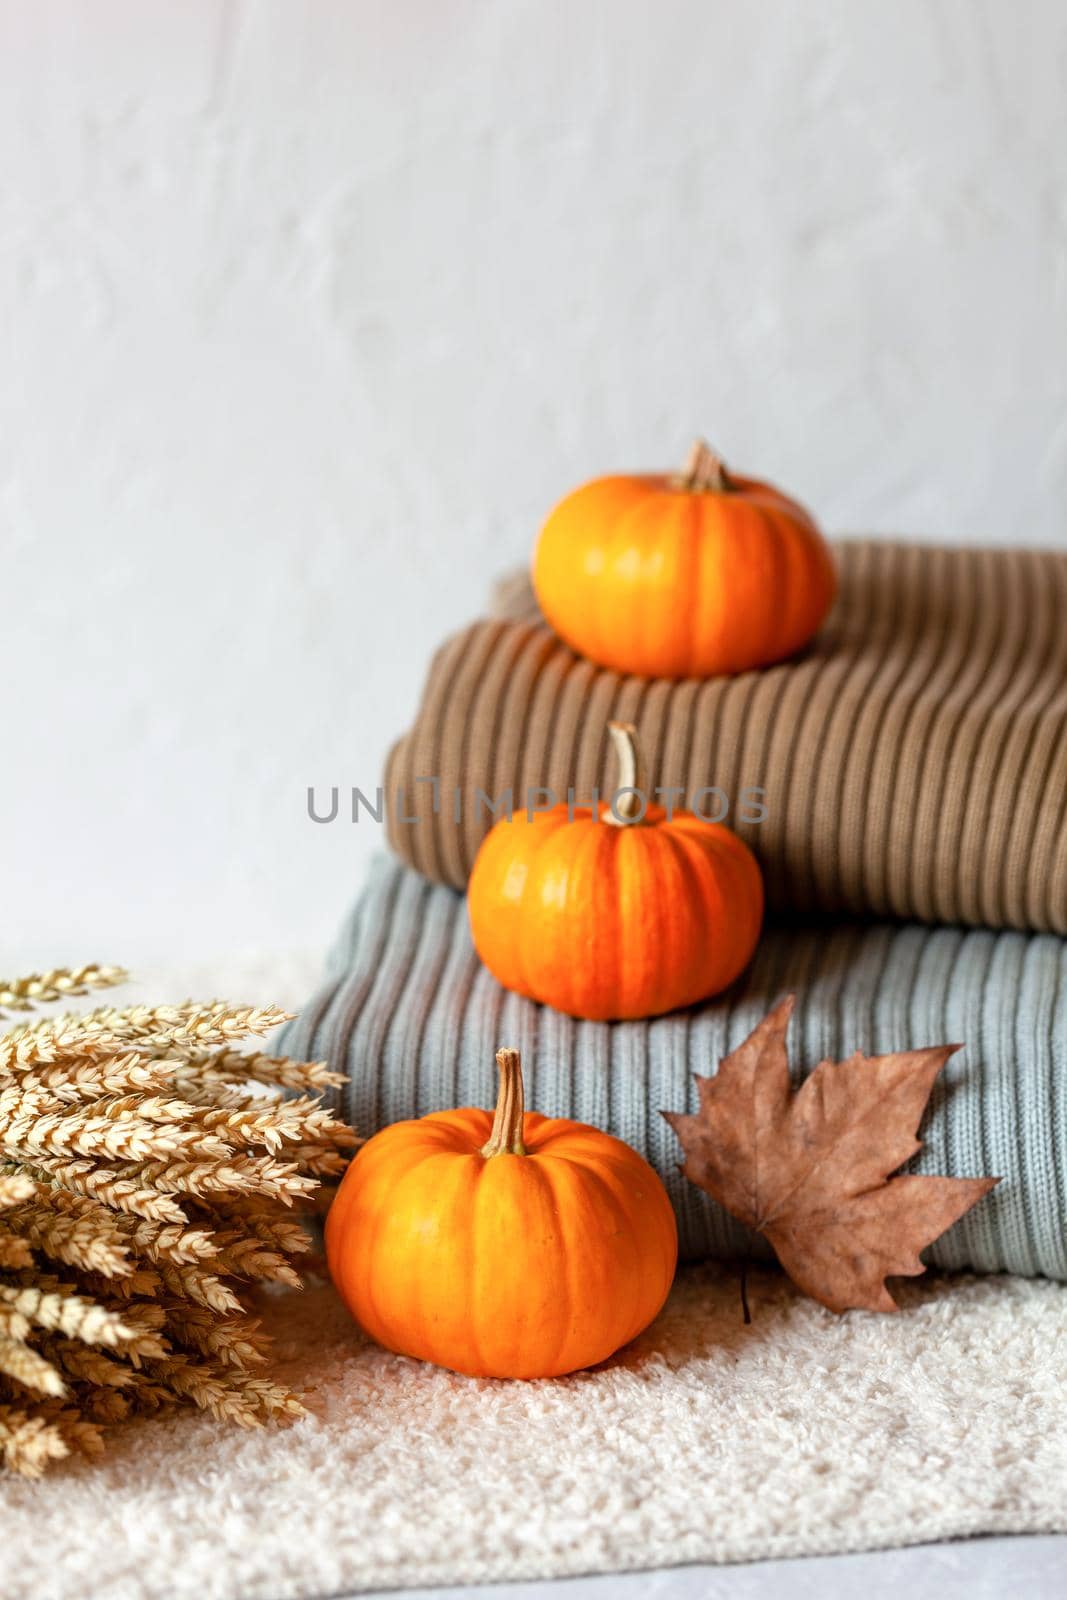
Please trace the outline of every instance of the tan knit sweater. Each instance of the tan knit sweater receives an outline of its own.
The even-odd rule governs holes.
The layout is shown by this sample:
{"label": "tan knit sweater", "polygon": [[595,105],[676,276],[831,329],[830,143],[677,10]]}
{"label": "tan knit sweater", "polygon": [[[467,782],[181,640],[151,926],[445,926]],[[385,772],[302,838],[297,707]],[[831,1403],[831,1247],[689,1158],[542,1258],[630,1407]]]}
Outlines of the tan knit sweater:
{"label": "tan knit sweater", "polygon": [[[637,722],[654,784],[694,793],[714,787],[700,808],[719,813],[749,842],[762,862],[770,906],[780,911],[848,912],[1067,933],[1067,553],[935,548],[867,541],[839,543],[840,593],[834,611],[813,647],[790,663],[733,678],[672,682],[620,677],[573,655],[541,620],[526,580],[507,585],[496,617],[475,623],[448,641],[435,656],[415,724],[390,752],[385,785],[391,843],[402,859],[432,879],[462,888],[492,817],[478,790],[496,802],[509,788],[519,809],[538,785],[587,803],[595,784],[606,798],[615,784],[604,727],[613,716]],[[755,789],[764,818],[746,822],[743,798]]]}

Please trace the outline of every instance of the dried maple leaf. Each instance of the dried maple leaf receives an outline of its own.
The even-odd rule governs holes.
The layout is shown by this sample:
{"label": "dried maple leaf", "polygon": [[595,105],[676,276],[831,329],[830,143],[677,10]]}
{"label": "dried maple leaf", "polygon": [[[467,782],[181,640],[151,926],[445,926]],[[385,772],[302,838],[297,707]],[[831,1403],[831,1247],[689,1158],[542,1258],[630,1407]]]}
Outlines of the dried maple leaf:
{"label": "dried maple leaf", "polygon": [[796,1092],[791,1089],[785,1038],[794,1000],[791,996],[776,1007],[742,1044],[724,1058],[715,1077],[697,1077],[700,1105],[694,1116],[663,1112],[687,1156],[681,1171],[742,1223],[766,1236],[791,1279],[805,1292],[835,1312],[853,1308],[887,1311],[898,1309],[883,1281],[890,1276],[915,1276],[925,1271],[919,1253],[1000,1181],[995,1178],[955,1179],[935,1176],[891,1175],[921,1147],[916,1132],[936,1075],[957,1046],[951,1045],[819,1064]]}

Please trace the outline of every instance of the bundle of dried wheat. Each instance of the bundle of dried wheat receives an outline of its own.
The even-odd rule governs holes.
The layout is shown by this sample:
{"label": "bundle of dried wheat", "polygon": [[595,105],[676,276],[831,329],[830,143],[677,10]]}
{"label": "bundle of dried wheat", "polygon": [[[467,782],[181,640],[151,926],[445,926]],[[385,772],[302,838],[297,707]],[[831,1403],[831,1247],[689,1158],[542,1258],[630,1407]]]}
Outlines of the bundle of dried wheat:
{"label": "bundle of dried wheat", "polygon": [[[338,1177],[358,1140],[320,1104],[320,1091],[343,1080],[317,1064],[235,1050],[234,1041],[266,1033],[287,1017],[280,1009],[191,1004],[98,1010],[25,1022],[0,1037],[0,1462],[30,1476],[74,1450],[97,1454],[107,1425],[174,1402],[189,1402],[245,1426],[303,1411],[298,1398],[262,1374],[267,1342],[242,1297],[257,1280],[300,1286],[291,1258],[309,1246],[299,1215],[321,1180]],[[0,1015],[114,985],[126,976],[119,968],[87,967],[0,983]]]}

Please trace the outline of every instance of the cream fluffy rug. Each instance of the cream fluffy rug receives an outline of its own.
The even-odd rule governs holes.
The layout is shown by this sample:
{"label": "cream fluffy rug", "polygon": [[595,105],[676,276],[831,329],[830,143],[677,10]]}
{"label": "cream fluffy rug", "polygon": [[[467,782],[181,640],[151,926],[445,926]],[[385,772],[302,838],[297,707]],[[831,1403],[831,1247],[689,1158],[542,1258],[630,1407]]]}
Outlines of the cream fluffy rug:
{"label": "cream fluffy rug", "polygon": [[364,1342],[326,1284],[275,1300],[269,1312],[288,1377],[305,1385],[317,1415],[286,1430],[247,1434],[187,1414],[134,1425],[118,1435],[102,1464],[66,1466],[39,1484],[4,1479],[0,1515],[0,1594],[16,1600],[289,1600],[395,1586],[512,1579],[892,1546],[974,1533],[1067,1530],[1067,1288],[1044,1281],[960,1278],[905,1285],[901,1316],[830,1315],[769,1273],[752,1282],[753,1325],[742,1326],[735,1278],[706,1267],[684,1274],[659,1320],[642,1338],[597,1371],[537,1384],[468,1380],[388,1354]]}
{"label": "cream fluffy rug", "polygon": [[[472,1381],[389,1355],[364,1341],[327,1284],[268,1303],[279,1365],[306,1390],[316,1415],[286,1430],[246,1434],[189,1413],[137,1424],[117,1433],[103,1462],[67,1464],[38,1484],[0,1476],[0,1595],[7,1600],[299,1600],[375,1588],[528,1578],[894,1546],[980,1532],[1067,1531],[1067,1285],[1004,1278],[928,1280],[901,1288],[902,1316],[831,1316],[774,1275],[756,1275],[751,1287],[754,1324],[741,1323],[736,1278],[711,1267],[685,1273],[658,1321],[640,1340],[596,1372],[535,1384]],[[141,973],[123,1002],[223,993],[250,1003],[298,1004],[318,980],[317,954],[252,955]]]}

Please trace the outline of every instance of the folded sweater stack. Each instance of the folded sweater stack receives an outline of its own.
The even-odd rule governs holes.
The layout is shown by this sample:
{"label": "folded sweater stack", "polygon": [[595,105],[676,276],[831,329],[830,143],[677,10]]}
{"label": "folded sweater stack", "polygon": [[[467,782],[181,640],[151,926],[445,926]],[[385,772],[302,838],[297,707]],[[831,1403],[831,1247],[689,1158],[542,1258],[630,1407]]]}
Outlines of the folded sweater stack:
{"label": "folded sweater stack", "polygon": [[[762,672],[702,681],[667,682],[621,677],[577,657],[543,623],[525,579],[503,585],[493,617],[470,626],[437,652],[416,723],[391,753],[385,786],[392,846],[408,868],[379,862],[334,954],[327,984],[284,1041],[291,1054],[325,1056],[351,1077],[341,1107],[366,1134],[391,1121],[460,1103],[493,1103],[495,1047],[506,1041],[523,1049],[532,1107],[602,1125],[640,1150],[663,1176],[676,1208],[685,1257],[767,1253],[676,1169],[680,1151],[659,1109],[695,1109],[694,1072],[707,1074],[784,992],[798,994],[789,1043],[798,1079],[824,1058],[962,1040],[931,1097],[914,1171],[1003,1176],[999,1188],[929,1250],[934,1264],[1067,1278],[1067,555],[1049,552],[945,550],[877,542],[839,544],[840,596],[825,629],[804,656]],[[633,1023],[581,1023],[501,990],[476,959],[460,891],[492,817],[486,804],[510,790],[517,808],[540,786],[583,802],[612,791],[605,727],[612,717],[636,722],[657,784],[706,792],[759,857],[767,886],[768,924],[753,966],[730,991],[686,1012]]]}

